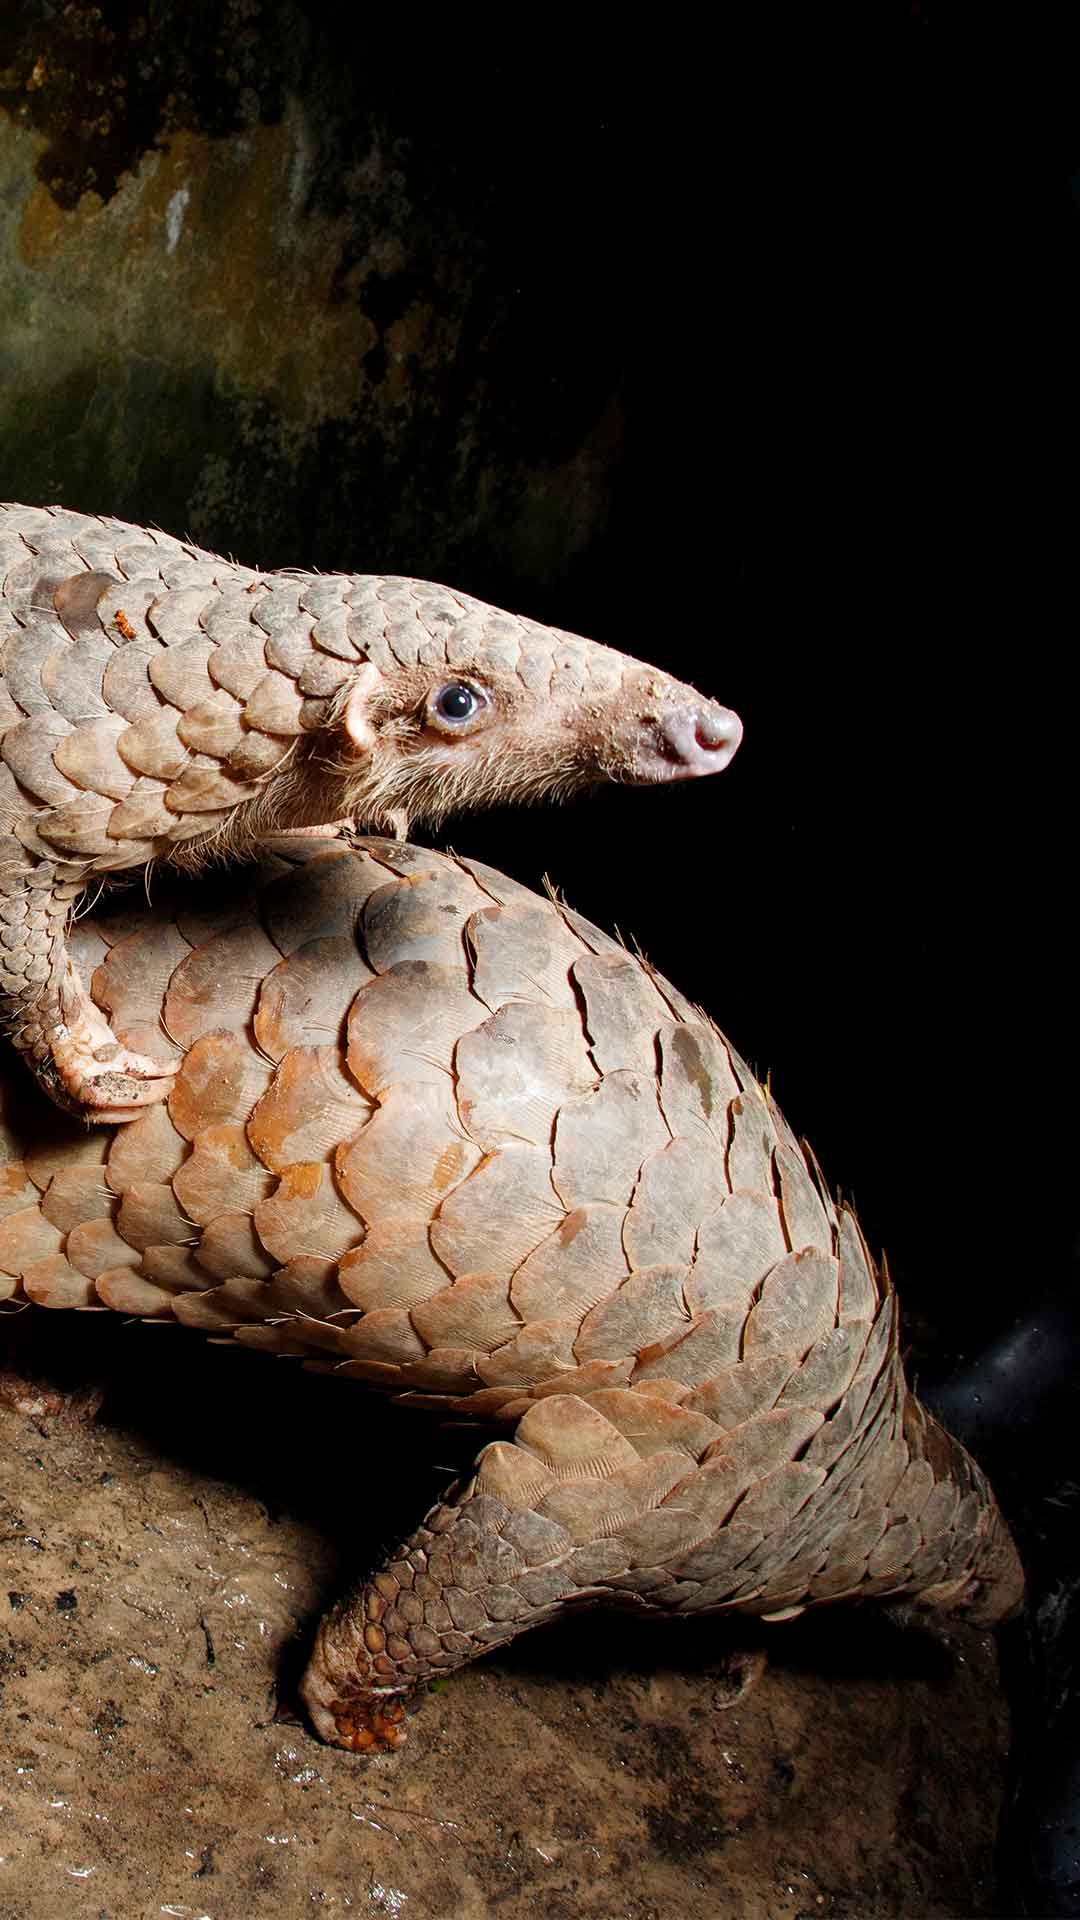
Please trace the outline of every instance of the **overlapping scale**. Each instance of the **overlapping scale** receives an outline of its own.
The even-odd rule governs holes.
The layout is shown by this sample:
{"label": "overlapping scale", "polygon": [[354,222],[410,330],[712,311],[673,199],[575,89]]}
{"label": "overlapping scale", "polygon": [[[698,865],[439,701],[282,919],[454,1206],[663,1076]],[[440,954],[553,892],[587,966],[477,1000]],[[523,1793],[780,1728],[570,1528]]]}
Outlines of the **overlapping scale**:
{"label": "overlapping scale", "polygon": [[398,1609],[407,1573],[379,1574],[390,1676],[442,1670],[578,1596],[625,1596],[674,1612],[733,1607],[777,1617],[844,1595],[913,1591],[945,1606],[1015,1590],[1011,1552],[981,1475],[906,1393],[893,1297],[848,1209],[833,1210],[815,1166],[737,1053],[618,944],[476,864],[373,839],[357,847],[282,842],[242,887],[206,885],[83,924],[99,999],[120,1026],[162,1019],[182,1057],[170,1101],[110,1136],[7,1102],[0,1127],[0,1296],[55,1308],[93,1306],[176,1321],[374,1383],[406,1399],[505,1422],[513,1436],[482,1452],[474,1479],[442,1506],[392,1565],[430,1583],[430,1607]]}

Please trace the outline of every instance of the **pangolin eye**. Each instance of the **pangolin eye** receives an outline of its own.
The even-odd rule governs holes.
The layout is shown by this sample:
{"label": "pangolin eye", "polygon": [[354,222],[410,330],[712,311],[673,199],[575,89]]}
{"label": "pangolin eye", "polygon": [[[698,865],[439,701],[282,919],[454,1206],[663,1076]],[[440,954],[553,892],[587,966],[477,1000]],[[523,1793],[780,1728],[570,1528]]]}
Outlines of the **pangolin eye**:
{"label": "pangolin eye", "polygon": [[435,693],[432,704],[433,711],[442,721],[460,724],[472,718],[485,703],[482,696],[470,686],[464,683],[454,682],[443,686]]}

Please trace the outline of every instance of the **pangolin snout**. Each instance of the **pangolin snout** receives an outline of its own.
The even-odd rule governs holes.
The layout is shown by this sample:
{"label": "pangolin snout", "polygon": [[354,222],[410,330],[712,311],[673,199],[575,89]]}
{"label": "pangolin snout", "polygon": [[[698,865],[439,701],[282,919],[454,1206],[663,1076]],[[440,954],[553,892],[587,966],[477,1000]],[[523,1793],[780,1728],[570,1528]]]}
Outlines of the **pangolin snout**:
{"label": "pangolin snout", "polygon": [[670,709],[657,717],[655,724],[661,766],[655,777],[674,779],[692,777],[719,772],[728,766],[741,742],[743,730],[741,720],[731,710],[711,702],[702,702],[699,706]]}

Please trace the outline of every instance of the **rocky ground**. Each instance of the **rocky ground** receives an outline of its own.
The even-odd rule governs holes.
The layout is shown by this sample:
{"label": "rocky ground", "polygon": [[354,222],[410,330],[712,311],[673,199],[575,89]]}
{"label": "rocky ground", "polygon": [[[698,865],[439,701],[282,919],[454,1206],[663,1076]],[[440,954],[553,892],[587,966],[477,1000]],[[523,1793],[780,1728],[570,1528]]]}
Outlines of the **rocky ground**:
{"label": "rocky ground", "polygon": [[37,1322],[59,1378],[105,1385],[97,1420],[0,1412],[0,1920],[135,1920],[165,1914],[184,1920],[283,1920],[324,1910],[434,1920],[457,1916],[713,1920],[870,1920],[993,1913],[992,1849],[1008,1734],[991,1639],[967,1630],[902,1630],[879,1614],[838,1611],[769,1630],[770,1667],[752,1695],[730,1708],[719,1620],[669,1630],[602,1612],[533,1635],[422,1697],[404,1752],[365,1763],[319,1744],[296,1715],[296,1684],[316,1612],[396,1534],[406,1532],[476,1435],[442,1431],[386,1409],[360,1390],[155,1327],[118,1327],[88,1315]]}

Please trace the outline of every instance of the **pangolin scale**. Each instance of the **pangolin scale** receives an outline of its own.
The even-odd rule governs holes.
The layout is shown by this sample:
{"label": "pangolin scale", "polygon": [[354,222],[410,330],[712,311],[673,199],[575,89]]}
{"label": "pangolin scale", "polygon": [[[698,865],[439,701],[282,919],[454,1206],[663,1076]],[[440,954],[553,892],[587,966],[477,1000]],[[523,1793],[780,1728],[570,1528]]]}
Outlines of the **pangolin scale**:
{"label": "pangolin scale", "polygon": [[303,829],[346,819],[383,831],[502,801],[534,801],[607,780],[650,785],[721,770],[737,748],[741,728],[734,714],[626,654],[510,614],[435,583],[387,576],[257,572],[154,530],[64,510],[0,505],[0,1022],[57,1103],[119,1121],[165,1095],[170,1081],[144,1054],[122,1049],[71,966],[65,933],[74,902],[91,877],[164,859],[192,863],[246,851],[269,830]]}
{"label": "pangolin scale", "polygon": [[990,1624],[1019,1604],[1023,1575],[985,1476],[907,1390],[899,1349],[895,1297],[848,1208],[839,1207],[770,1096],[716,1028],[640,959],[573,913],[474,862],[384,840],[320,842],[273,841],[257,864],[223,885],[159,879],[153,907],[131,894],[77,924],[73,951],[121,1039],[176,1073],[169,1098],[121,1128],[85,1130],[6,1074],[0,1202],[0,1297],[46,1308],[96,1308],[175,1322],[376,1385],[405,1401],[506,1426],[386,1565],[322,1623],[302,1691],[318,1733],[352,1749],[401,1744],[407,1692],[570,1607],[610,1602],[671,1614],[737,1611],[776,1620],[829,1601],[900,1595]]}

